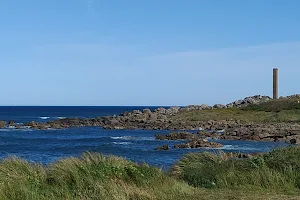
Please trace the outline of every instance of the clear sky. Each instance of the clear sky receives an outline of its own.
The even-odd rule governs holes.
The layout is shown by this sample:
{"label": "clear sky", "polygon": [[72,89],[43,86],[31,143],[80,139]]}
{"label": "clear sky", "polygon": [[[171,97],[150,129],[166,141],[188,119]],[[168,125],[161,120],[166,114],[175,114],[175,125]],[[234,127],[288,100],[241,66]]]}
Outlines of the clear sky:
{"label": "clear sky", "polygon": [[174,105],[228,103],[234,100],[257,94],[272,96],[272,67],[279,67],[280,95],[300,93],[300,1],[295,0],[94,0],[0,0],[0,80],[1,88],[0,105]]}

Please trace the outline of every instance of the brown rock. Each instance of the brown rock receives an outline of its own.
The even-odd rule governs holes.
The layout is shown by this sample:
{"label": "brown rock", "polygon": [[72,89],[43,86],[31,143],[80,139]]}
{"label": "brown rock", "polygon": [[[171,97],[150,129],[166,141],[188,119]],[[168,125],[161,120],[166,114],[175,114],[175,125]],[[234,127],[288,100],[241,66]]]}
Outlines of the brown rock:
{"label": "brown rock", "polygon": [[159,140],[185,140],[189,139],[189,140],[193,139],[198,138],[200,137],[196,135],[188,132],[173,132],[167,135],[155,135],[155,138]]}
{"label": "brown rock", "polygon": [[168,145],[165,145],[155,148],[155,150],[168,150],[169,148],[169,146]]}
{"label": "brown rock", "polygon": [[6,122],[4,121],[0,121],[0,128],[4,128],[6,124]]}
{"label": "brown rock", "polygon": [[174,145],[174,148],[219,148],[223,147],[223,145],[219,143],[214,142],[210,142],[206,140],[193,140],[185,144],[178,144]]}

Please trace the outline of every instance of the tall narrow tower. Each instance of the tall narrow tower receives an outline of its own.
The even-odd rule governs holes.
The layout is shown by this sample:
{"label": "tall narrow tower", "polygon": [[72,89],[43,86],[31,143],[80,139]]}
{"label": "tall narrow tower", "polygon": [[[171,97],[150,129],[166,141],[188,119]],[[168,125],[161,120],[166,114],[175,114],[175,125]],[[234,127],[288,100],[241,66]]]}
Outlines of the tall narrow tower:
{"label": "tall narrow tower", "polygon": [[277,68],[273,68],[273,99],[278,99],[278,70]]}

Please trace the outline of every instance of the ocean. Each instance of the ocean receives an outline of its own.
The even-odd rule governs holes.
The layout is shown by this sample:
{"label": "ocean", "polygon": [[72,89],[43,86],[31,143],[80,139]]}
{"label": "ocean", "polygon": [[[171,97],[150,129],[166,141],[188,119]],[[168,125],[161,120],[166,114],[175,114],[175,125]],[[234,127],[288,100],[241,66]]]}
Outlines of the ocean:
{"label": "ocean", "polygon": [[[33,162],[38,162],[44,164],[52,163],[62,158],[73,156],[79,157],[84,151],[98,152],[107,155],[112,155],[121,156],[139,163],[145,163],[165,169],[170,167],[186,153],[207,151],[216,152],[221,150],[227,152],[240,152],[244,153],[265,152],[269,151],[275,148],[287,146],[287,144],[282,142],[233,141],[225,140],[216,140],[216,142],[222,143],[225,147],[218,149],[171,149],[167,151],[157,151],[153,149],[157,147],[166,144],[172,146],[177,143],[182,143],[182,141],[163,141],[155,140],[154,134],[167,134],[171,131],[137,130],[106,130],[99,127],[82,127],[80,128],[73,128],[57,130],[46,130],[14,129],[10,128],[0,129],[0,158],[3,159],[13,155]],[[131,111],[137,109],[141,110],[146,107],[126,107],[110,106],[88,107],[59,106],[35,107],[23,107],[0,107],[0,120],[9,121],[13,121],[17,123],[22,123],[32,121],[42,122],[69,117],[89,118],[99,116],[118,115],[126,111]],[[154,110],[156,107],[147,107]]]}

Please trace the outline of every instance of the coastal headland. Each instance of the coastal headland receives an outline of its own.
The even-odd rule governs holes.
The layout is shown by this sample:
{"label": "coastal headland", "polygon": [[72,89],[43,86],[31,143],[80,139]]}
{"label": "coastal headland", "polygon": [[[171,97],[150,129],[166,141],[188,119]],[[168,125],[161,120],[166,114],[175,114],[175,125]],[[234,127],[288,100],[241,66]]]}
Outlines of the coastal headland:
{"label": "coastal headland", "polygon": [[75,127],[96,126],[102,127],[105,129],[135,129],[158,130],[166,130],[195,131],[204,138],[208,137],[229,140],[244,140],[267,141],[283,141],[295,144],[300,143],[300,95],[292,95],[274,100],[267,96],[256,95],[244,98],[225,105],[221,104],[210,106],[205,104],[199,105],[191,105],[183,107],[158,108],[154,110],[146,109],[123,113],[118,116],[110,116],[91,118],[86,119],[80,118],[68,118],[45,122],[31,122],[20,125],[13,122],[8,122],[0,121],[0,128],[10,127],[17,128],[48,129],[59,129]]}

